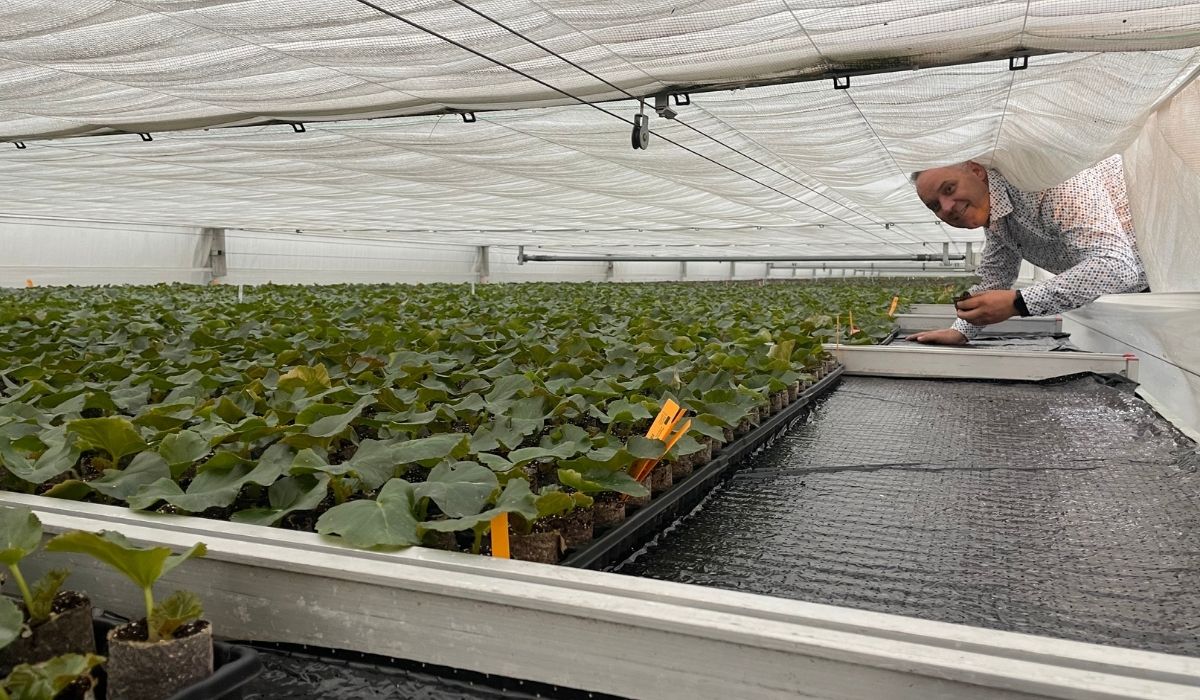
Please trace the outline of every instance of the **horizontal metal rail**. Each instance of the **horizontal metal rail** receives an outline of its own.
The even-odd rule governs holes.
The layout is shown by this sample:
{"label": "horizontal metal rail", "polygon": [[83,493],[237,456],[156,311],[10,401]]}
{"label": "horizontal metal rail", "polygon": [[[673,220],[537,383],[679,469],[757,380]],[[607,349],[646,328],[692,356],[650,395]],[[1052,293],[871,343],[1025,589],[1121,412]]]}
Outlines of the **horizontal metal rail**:
{"label": "horizontal metal rail", "polygon": [[[945,260],[946,256],[930,254],[895,255],[847,255],[787,256],[685,256],[619,255],[569,255],[545,254],[529,255],[520,250],[518,254],[518,263],[533,262],[869,262],[873,261],[938,262]],[[965,256],[959,254],[949,255],[948,260],[964,260]]]}
{"label": "horizontal metal rail", "polygon": [[845,365],[846,375],[937,379],[990,379],[1024,381],[1038,381],[1083,373],[1118,375],[1136,381],[1138,369],[1138,358],[1130,354],[1110,354],[1075,352],[1012,352],[963,347],[925,347],[857,346],[828,343],[823,346]]}
{"label": "horizontal metal rail", "polygon": [[[163,591],[184,587],[200,596],[219,636],[335,647],[635,698],[887,698],[891,700],[1048,698],[1181,700],[1195,697],[1200,678],[1199,659],[1024,635],[628,576],[417,548],[396,552],[352,551],[318,535],[181,516],[150,515],[121,508],[0,492],[0,504],[32,505],[51,534],[73,529],[117,529],[137,543],[182,548],[203,539],[209,555],[172,570],[158,587]],[[87,590],[102,607],[133,615],[142,607],[141,592],[114,570],[86,558],[39,552],[22,563],[28,577],[67,563],[74,569],[73,585]]]}

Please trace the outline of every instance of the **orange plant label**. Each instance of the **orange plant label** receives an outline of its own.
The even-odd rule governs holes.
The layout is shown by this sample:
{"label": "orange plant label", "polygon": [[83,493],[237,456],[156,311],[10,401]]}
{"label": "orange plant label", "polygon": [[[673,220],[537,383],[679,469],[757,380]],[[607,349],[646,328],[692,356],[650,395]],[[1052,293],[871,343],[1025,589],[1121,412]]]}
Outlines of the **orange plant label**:
{"label": "orange plant label", "polygon": [[508,513],[503,513],[491,519],[490,524],[492,557],[510,559]]}

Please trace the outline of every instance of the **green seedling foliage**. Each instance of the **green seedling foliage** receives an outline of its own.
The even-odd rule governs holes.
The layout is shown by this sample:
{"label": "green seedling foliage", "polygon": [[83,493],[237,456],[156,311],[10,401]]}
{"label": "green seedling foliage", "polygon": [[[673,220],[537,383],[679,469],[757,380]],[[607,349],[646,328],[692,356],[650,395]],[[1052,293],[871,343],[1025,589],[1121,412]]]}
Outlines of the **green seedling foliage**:
{"label": "green seedling foliage", "polygon": [[0,595],[0,650],[5,647],[20,636],[23,625],[23,614],[16,604],[6,597]]}
{"label": "green seedling foliage", "polygon": [[32,614],[37,604],[34,595],[23,576],[18,563],[38,548],[42,537],[42,527],[39,519],[30,509],[23,507],[2,507],[0,511],[0,564],[7,566],[18,586],[27,610]]}
{"label": "green seedling foliage", "polygon": [[[721,441],[778,391],[797,380],[809,381],[828,358],[820,343],[838,337],[843,344],[877,342],[895,325],[885,314],[895,294],[907,303],[946,303],[971,280],[883,280],[758,284],[536,284],[479,286],[472,296],[462,285],[342,285],[311,287],[261,286],[243,304],[233,301],[228,287],[33,288],[0,299],[0,489],[153,508],[165,501],[174,509],[220,518],[235,505],[243,522],[298,524],[289,514],[304,509],[326,489],[342,506],[376,498],[390,480],[401,476],[431,495],[418,498],[414,516],[440,509],[432,494],[448,485],[419,486],[438,464],[472,462],[492,472],[498,486],[475,514],[417,523],[417,528],[487,528],[480,519],[533,468],[582,493],[639,492],[620,473],[637,459],[660,456],[662,445],[641,442],[652,417],[668,396],[691,410],[694,426],[673,452],[683,455],[705,437]],[[485,486],[481,475],[466,505],[450,506],[461,514],[476,508]],[[851,310],[859,331],[848,328]]]}
{"label": "green seedling foliage", "polygon": [[118,416],[82,419],[72,421],[67,424],[68,429],[93,446],[103,450],[109,455],[113,466],[118,465],[121,458],[145,448],[146,444],[135,426],[129,419]]}
{"label": "green seedling foliage", "polygon": [[417,499],[428,498],[435,502],[444,514],[452,518],[456,518],[478,514],[484,507],[493,493],[499,488],[499,482],[495,474],[489,469],[475,462],[469,461],[452,462],[446,461],[439,464],[432,469],[424,482],[415,485],[414,492]]}
{"label": "green seedling foliage", "polygon": [[319,518],[316,527],[317,532],[324,535],[338,535],[346,542],[357,547],[370,548],[382,546],[399,547],[420,544],[420,536],[417,528],[416,499],[412,484],[402,479],[391,479],[382,488],[376,499],[352,501],[333,507]]}
{"label": "green seedling foliage", "polygon": [[[188,559],[194,556],[203,556],[207,551],[204,543],[198,543],[181,554],[174,554],[167,547],[137,547],[122,534],[112,531],[102,531],[98,533],[72,531],[55,536],[46,545],[46,551],[85,554],[112,567],[124,575],[143,591],[147,620],[154,609],[152,587],[157,580]],[[152,627],[149,641],[158,641]]]}
{"label": "green seedling foliage", "polygon": [[191,592],[180,590],[175,592],[154,606],[148,618],[148,628],[153,630],[152,636],[162,639],[171,639],[177,630],[184,625],[200,619],[203,614],[203,609],[199,598]]}
{"label": "green seedling foliage", "polygon": [[52,700],[80,677],[91,674],[92,670],[106,661],[105,657],[89,654],[68,654],[59,656],[38,664],[21,664],[15,667],[9,675],[0,685],[11,700]]}
{"label": "green seedling foliage", "polygon": [[274,524],[292,512],[317,509],[329,491],[330,478],[329,474],[304,474],[281,479],[273,483],[268,489],[269,507],[248,509],[233,513],[230,518],[234,522],[267,526]]}
{"label": "green seedling foliage", "polygon": [[518,478],[508,481],[493,507],[485,511],[466,517],[427,521],[420,524],[421,531],[455,532],[476,529],[485,525],[497,516],[505,513],[516,514],[528,521],[534,520],[537,516],[537,509],[534,496],[527,481]]}
{"label": "green seedling foliage", "polygon": [[54,599],[70,574],[69,570],[61,569],[54,569],[49,571],[33,585],[31,593],[31,598],[27,606],[30,623],[35,624],[48,620],[51,616]]}

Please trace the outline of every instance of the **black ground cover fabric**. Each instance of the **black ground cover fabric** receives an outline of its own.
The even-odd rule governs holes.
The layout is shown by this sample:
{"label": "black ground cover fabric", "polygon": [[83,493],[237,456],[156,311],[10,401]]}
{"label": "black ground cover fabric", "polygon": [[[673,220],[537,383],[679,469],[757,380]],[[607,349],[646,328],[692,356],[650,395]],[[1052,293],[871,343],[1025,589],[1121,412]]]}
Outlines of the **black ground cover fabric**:
{"label": "black ground cover fabric", "polygon": [[1200,655],[1200,459],[1195,445],[1124,387],[1085,377],[1065,382],[1038,384],[848,378],[814,409],[808,420],[768,447],[670,532],[618,569],[624,573],[1005,630],[1188,655]]}

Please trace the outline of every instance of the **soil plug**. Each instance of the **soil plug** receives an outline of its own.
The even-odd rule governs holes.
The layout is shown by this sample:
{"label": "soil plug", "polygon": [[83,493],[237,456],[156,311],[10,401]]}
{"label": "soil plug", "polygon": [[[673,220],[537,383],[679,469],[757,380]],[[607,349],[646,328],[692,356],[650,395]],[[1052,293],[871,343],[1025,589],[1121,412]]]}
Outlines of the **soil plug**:
{"label": "soil plug", "polygon": [[108,693],[109,700],[160,700],[211,675],[214,669],[211,624],[201,619],[202,607],[194,594],[180,590],[155,606],[152,592],[153,584],[162,576],[192,556],[204,556],[206,549],[203,543],[196,544],[184,554],[175,555],[166,547],[139,548],[121,534],[109,531],[94,533],[76,531],[61,534],[46,544],[47,551],[79,553],[91,556],[119,571],[142,589],[147,617],[115,628],[109,632]]}
{"label": "soil plug", "polygon": [[0,674],[6,674],[19,664],[36,664],[67,653],[89,654],[95,652],[91,606],[87,597],[77,592],[59,590],[69,574],[66,570],[52,570],[30,587],[21,572],[18,562],[38,548],[42,537],[42,526],[36,515],[29,508],[6,508],[0,511],[0,562],[8,568],[21,594],[22,601],[19,636],[0,651]]}

